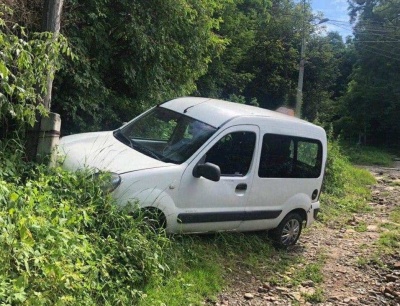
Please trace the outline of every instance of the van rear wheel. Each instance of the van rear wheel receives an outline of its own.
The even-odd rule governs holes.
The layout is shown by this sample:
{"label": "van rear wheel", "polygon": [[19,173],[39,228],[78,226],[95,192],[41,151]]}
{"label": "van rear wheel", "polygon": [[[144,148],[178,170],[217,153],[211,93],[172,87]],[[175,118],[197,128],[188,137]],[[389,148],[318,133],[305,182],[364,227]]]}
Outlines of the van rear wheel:
{"label": "van rear wheel", "polygon": [[291,246],[295,244],[299,238],[302,230],[303,220],[301,216],[297,213],[289,213],[281,222],[278,227],[274,229],[269,231],[269,236],[274,242],[277,247],[285,248]]}

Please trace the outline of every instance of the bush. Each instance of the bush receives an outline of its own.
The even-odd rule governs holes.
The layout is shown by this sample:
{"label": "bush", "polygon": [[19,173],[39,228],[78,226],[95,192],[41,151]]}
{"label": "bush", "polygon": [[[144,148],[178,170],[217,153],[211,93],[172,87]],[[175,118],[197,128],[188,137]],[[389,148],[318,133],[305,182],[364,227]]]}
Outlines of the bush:
{"label": "bush", "polygon": [[367,186],[374,184],[375,180],[371,174],[366,170],[352,166],[346,155],[344,155],[338,141],[329,141],[328,146],[328,154],[323,191],[321,198],[322,210],[322,220],[329,221],[333,221],[337,219],[341,219],[347,213],[361,212],[371,210],[368,201],[371,196],[370,190]]}
{"label": "bush", "polygon": [[336,141],[328,141],[328,153],[326,166],[325,177],[323,187],[324,192],[330,194],[339,195],[343,194],[345,185],[348,180],[349,168],[351,166],[346,156],[342,152],[339,143]]}
{"label": "bush", "polygon": [[22,303],[28,305],[123,305],[135,303],[142,294],[142,290],[147,283],[159,283],[168,269],[162,251],[169,246],[169,240],[163,235],[155,234],[141,222],[117,207],[110,197],[104,195],[100,187],[84,173],[68,173],[59,168],[51,169],[40,166],[17,162],[21,156],[15,150],[11,155],[1,150],[0,159],[0,253],[0,304],[13,305]]}
{"label": "bush", "polygon": [[32,33],[28,31],[23,27],[9,20],[13,13],[5,4],[0,3],[0,48],[1,52],[0,61],[0,118],[1,136],[5,137],[10,124],[13,126],[12,130],[28,126],[33,126],[36,120],[38,114],[45,115],[48,111],[40,102],[47,91],[46,85],[48,76],[53,77],[54,71],[60,67],[59,56],[64,53],[72,57],[70,49],[65,38],[61,35],[54,37],[50,32],[36,33]]}

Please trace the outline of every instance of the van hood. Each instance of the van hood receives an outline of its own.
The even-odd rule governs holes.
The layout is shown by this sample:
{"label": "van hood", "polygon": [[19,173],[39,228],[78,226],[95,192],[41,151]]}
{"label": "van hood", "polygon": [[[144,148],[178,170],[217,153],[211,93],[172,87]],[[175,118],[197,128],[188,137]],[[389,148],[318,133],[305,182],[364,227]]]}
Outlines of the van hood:
{"label": "van hood", "polygon": [[62,137],[59,146],[59,153],[63,161],[63,168],[74,171],[85,168],[112,172],[121,174],[122,173],[146,169],[171,166],[173,165],[163,162],[143,154],[118,141],[113,135],[113,131],[103,132],[85,133]]}

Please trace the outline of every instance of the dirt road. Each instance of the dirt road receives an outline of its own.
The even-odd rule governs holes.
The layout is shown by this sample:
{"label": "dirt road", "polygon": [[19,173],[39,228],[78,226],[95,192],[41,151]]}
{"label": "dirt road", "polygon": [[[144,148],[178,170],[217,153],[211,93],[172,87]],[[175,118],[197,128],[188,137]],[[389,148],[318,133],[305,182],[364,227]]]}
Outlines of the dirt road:
{"label": "dirt road", "polygon": [[[395,255],[379,258],[375,262],[370,260],[375,248],[375,242],[384,231],[388,231],[389,226],[381,226],[392,222],[388,219],[389,212],[395,207],[400,205],[400,161],[392,168],[371,167],[367,169],[377,178],[377,184],[372,187],[373,200],[369,203],[373,211],[362,214],[355,214],[349,218],[349,222],[344,226],[313,226],[307,232],[303,234],[298,244],[291,252],[300,252],[309,264],[324,255],[323,282],[317,285],[311,281],[307,281],[296,287],[284,287],[272,286],[260,277],[254,275],[249,271],[244,271],[236,276],[232,282],[232,286],[220,295],[215,305],[235,306],[250,305],[254,306],[263,305],[318,305],[322,306],[341,305],[391,305],[400,306],[400,249]],[[314,294],[318,288],[322,289],[323,298],[324,302],[305,302],[304,294]],[[290,273],[282,276],[283,277],[290,277]]]}

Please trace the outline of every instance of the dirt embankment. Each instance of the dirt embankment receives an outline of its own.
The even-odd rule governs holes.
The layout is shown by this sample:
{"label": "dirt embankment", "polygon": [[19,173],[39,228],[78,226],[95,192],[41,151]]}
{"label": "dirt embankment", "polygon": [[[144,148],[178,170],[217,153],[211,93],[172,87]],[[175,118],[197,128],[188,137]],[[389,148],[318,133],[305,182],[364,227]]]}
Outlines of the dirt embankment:
{"label": "dirt embankment", "polygon": [[[341,305],[391,305],[400,306],[400,250],[394,255],[379,259],[375,265],[369,260],[374,253],[375,243],[382,233],[388,229],[381,225],[392,223],[388,218],[390,211],[395,207],[400,205],[400,161],[392,168],[368,167],[368,170],[377,178],[377,184],[371,188],[373,197],[370,203],[372,211],[364,214],[354,214],[345,226],[340,228],[332,227],[312,226],[300,239],[297,245],[289,252],[299,252],[309,263],[324,255],[323,283],[316,286],[312,281],[307,281],[296,287],[284,287],[274,286],[264,282],[266,278],[253,275],[250,271],[239,271],[232,282],[232,286],[220,295],[215,305],[235,306],[250,305],[254,306],[263,305],[318,305],[322,306]],[[304,298],[306,294],[315,294],[317,286],[323,290],[324,302],[306,302]],[[278,277],[291,277],[290,273]],[[360,230],[361,225],[365,228]]]}

